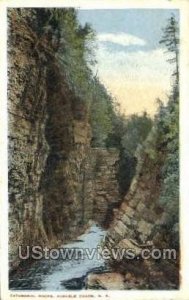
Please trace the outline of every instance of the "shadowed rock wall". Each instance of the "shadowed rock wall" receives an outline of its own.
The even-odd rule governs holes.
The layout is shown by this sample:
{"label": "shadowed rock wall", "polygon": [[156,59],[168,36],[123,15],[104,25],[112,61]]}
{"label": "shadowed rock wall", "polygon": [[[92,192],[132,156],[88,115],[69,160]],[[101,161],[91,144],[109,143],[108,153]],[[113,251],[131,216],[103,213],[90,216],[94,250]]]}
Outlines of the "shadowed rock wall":
{"label": "shadowed rock wall", "polygon": [[[41,28],[34,9],[9,9],[8,65],[9,81],[8,92],[9,134],[9,246],[10,268],[14,268],[19,264],[18,251],[18,246],[47,245],[57,245],[79,235],[85,228],[89,220],[94,219],[103,225],[108,222],[108,216],[111,212],[115,204],[119,202],[118,187],[116,177],[116,163],[119,154],[113,149],[91,149],[90,145],[91,137],[91,130],[88,120],[88,104],[77,96],[69,86],[64,75],[64,71],[57,55],[58,47],[58,37],[57,32],[49,29],[42,35],[34,28]],[[36,24],[32,28],[30,24]]]}
{"label": "shadowed rock wall", "polygon": [[[163,206],[158,202],[161,189],[161,171],[164,163],[165,155],[160,155],[155,159],[149,154],[147,145],[137,153],[138,161],[136,175],[132,182],[131,186],[120,207],[114,211],[114,217],[105,240],[104,247],[109,249],[111,254],[111,250],[119,249],[119,251],[130,251],[134,254],[133,259],[129,259],[125,256],[121,258],[111,255],[110,264],[118,274],[122,274],[122,281],[125,289],[173,289],[177,289],[179,284],[179,256],[178,249],[174,249],[177,251],[176,256],[173,255],[164,259],[163,253],[164,249],[172,249],[170,245],[170,239],[165,233],[163,229],[167,222],[168,216]],[[161,251],[160,255],[160,259],[155,259],[149,255],[149,259],[142,259],[141,254],[144,249],[151,252],[156,249],[155,256]],[[110,276],[112,281],[115,279]],[[120,288],[118,283],[117,289]],[[89,280],[93,280],[92,276]]]}

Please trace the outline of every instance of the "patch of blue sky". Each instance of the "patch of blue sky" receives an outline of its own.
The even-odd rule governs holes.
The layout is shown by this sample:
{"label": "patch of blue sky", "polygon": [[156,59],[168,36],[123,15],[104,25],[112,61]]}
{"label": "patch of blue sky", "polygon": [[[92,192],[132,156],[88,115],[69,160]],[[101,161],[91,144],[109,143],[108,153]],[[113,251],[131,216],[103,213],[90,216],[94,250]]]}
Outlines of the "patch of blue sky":
{"label": "patch of blue sky", "polygon": [[95,75],[98,70],[98,76],[108,90],[117,100],[122,111],[127,114],[140,113],[145,110],[152,115],[156,112],[156,99],[159,98],[166,103],[167,97],[171,88],[171,76],[174,67],[167,62],[167,58],[170,58],[170,53],[164,54],[165,50],[159,43],[162,37],[162,29],[167,25],[167,21],[173,13],[179,21],[179,10],[159,9],[109,9],[103,10],[99,10],[78,10],[78,17],[82,25],[89,23],[96,32],[96,41],[97,45],[96,54],[97,65],[95,67]]}
{"label": "patch of blue sky", "polygon": [[110,42],[100,42],[101,45],[105,47],[107,47],[109,52],[117,52],[124,51],[129,52],[146,51],[150,51],[149,47],[146,45],[140,46],[142,45],[131,45],[125,46],[118,44],[117,44]]}
{"label": "patch of blue sky", "polygon": [[[93,29],[96,31],[97,35],[103,33],[112,33],[116,34],[121,33],[126,33],[137,37],[142,39],[146,41],[145,50],[151,50],[155,49],[159,47],[159,41],[162,35],[162,28],[164,28],[167,23],[167,20],[173,13],[179,21],[179,10],[161,9],[102,9],[94,10],[78,10],[78,17],[80,21],[83,25],[87,22],[91,24]],[[114,49],[118,51],[118,47],[114,45],[109,45],[116,48]],[[137,49],[140,45],[136,45]],[[133,45],[132,47],[133,51],[134,49]],[[131,48],[127,50],[131,51]]]}

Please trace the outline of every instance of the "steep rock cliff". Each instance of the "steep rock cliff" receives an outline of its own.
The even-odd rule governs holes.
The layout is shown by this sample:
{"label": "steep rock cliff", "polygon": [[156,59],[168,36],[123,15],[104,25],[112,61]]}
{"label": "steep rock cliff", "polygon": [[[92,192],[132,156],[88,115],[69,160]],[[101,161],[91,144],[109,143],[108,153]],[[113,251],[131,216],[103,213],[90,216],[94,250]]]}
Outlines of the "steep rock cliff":
{"label": "steep rock cliff", "polygon": [[46,161],[49,151],[49,147],[45,137],[45,129],[47,117],[47,93],[46,88],[47,66],[48,55],[39,56],[36,50],[35,46],[37,42],[35,35],[23,20],[21,14],[17,11],[9,12],[9,19],[10,21],[9,34],[8,62],[9,66],[9,88],[8,99],[9,127],[9,226],[10,256],[10,263],[11,267],[18,264],[18,245],[29,245],[33,242],[39,241],[44,242],[47,238],[44,228],[42,218],[42,208],[43,196],[40,192],[40,186],[42,173],[45,167]]}
{"label": "steep rock cliff", "polygon": [[[119,193],[119,188],[117,179],[119,152],[117,149],[111,148],[107,149],[99,148],[92,148],[90,153],[88,165],[89,171],[87,172],[92,180],[90,185],[88,177],[86,180],[86,187],[92,187],[90,195],[86,195],[87,203],[92,194],[93,204],[93,211],[92,213],[93,219],[103,226],[108,227],[111,221],[112,221],[113,211],[116,208],[120,205],[121,199]],[[90,188],[87,189],[90,191]]]}
{"label": "steep rock cliff", "polygon": [[[175,242],[178,238],[178,221],[173,218],[174,225],[169,229],[170,212],[165,205],[163,206],[159,200],[165,183],[163,179],[162,172],[164,166],[167,158],[167,142],[162,149],[160,142],[160,134],[158,131],[158,126],[153,128],[143,147],[139,148],[136,155],[138,161],[136,173],[128,193],[125,197],[119,209],[114,211],[114,219],[111,225],[105,240],[104,247],[110,250],[110,255],[112,249],[118,249],[134,253],[134,257],[130,259],[125,256],[121,258],[111,255],[110,263],[115,271],[123,275],[124,289],[139,289],[143,288],[158,289],[171,289],[178,288],[179,282],[179,247]],[[158,260],[156,254],[161,252],[165,254],[164,249],[172,249],[177,254],[165,258],[161,253]],[[141,254],[144,249],[151,253],[157,249],[154,255],[155,259],[149,255],[148,259],[141,258]],[[178,215],[178,211],[175,207],[174,201],[170,205]],[[174,182],[178,187],[178,182]],[[113,281],[113,277],[110,279]]]}
{"label": "steep rock cliff", "polygon": [[[45,10],[31,9],[9,9],[8,66],[9,77],[8,96],[9,128],[9,245],[10,269],[16,268],[20,261],[18,255],[18,246],[55,245],[65,242],[84,231],[88,221],[92,219],[98,221],[103,225],[109,222],[108,215],[119,200],[118,189],[116,177],[116,162],[118,158],[118,152],[113,149],[94,149],[90,148],[91,130],[89,123],[89,103],[79,95],[75,89],[71,87],[65,74],[65,70],[62,66],[59,50],[60,37],[59,33],[52,25],[48,25],[48,13],[44,14]],[[41,21],[45,23],[42,32]]]}

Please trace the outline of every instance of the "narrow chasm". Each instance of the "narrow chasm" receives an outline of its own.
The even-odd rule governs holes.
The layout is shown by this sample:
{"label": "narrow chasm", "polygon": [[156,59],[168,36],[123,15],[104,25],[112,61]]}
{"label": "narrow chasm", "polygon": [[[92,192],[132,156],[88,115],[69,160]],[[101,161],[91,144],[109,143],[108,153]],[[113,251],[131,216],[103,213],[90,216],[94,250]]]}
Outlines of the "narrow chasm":
{"label": "narrow chasm", "polygon": [[[115,100],[94,71],[96,60],[94,51],[96,38],[95,32],[89,24],[81,25],[78,17],[77,10],[72,8],[8,8],[8,129],[9,151],[9,289],[14,290],[42,290],[51,291],[93,289],[113,290],[136,289],[177,289],[179,285],[179,224],[178,213],[179,205],[178,126],[179,104],[178,81],[174,86],[167,105],[162,105],[154,119],[145,112],[140,115],[125,116],[118,111]],[[161,249],[168,248],[175,249],[178,257],[168,260],[142,259],[142,249],[151,251],[156,248]],[[130,259],[115,252],[131,250],[134,256]],[[108,253],[108,259],[104,253]]]}
{"label": "narrow chasm", "polygon": [[[108,101],[108,94],[99,81],[94,79],[92,74],[86,63],[82,65],[84,61],[75,48],[78,64],[74,70],[71,61],[69,66],[63,64],[61,60],[66,59],[73,53],[64,53],[65,47],[69,47],[72,52],[75,41],[62,41],[64,36],[59,27],[59,18],[54,11],[47,9],[9,9],[8,15],[9,19],[9,130],[9,198],[10,202],[9,215],[9,243],[10,289],[64,289],[72,287],[70,280],[74,279],[73,288],[83,287],[87,274],[92,270],[100,271],[108,269],[102,259],[89,260],[85,253],[83,260],[73,259],[69,262],[66,258],[55,261],[42,259],[37,262],[31,254],[33,247],[72,247],[95,249],[106,234],[105,229],[109,224],[113,210],[120,202],[118,182],[116,177],[119,154],[118,149],[111,147],[107,148],[103,142],[91,145],[96,114],[93,103],[97,88],[104,101]],[[69,9],[62,12],[64,17],[74,19],[75,27],[71,29],[76,40],[80,38],[79,29],[74,10]],[[70,267],[70,273],[68,277],[61,274]],[[81,44],[79,51],[85,51],[84,45]],[[78,264],[81,264],[81,271],[77,271]],[[50,278],[52,271],[54,277]]]}

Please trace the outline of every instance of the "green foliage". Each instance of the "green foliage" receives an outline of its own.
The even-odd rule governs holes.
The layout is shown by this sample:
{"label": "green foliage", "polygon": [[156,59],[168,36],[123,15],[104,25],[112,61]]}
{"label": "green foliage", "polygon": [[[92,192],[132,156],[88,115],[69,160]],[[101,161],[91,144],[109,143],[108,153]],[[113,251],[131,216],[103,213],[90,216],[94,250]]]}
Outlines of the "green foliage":
{"label": "green foliage", "polygon": [[162,44],[164,44],[167,50],[171,55],[172,53],[172,57],[167,60],[170,63],[175,65],[175,70],[172,76],[175,76],[175,82],[178,86],[179,76],[179,29],[178,22],[173,14],[168,20],[166,27],[163,30],[163,34],[162,38],[159,43]]}
{"label": "green foliage", "polygon": [[119,149],[122,149],[122,144],[121,142],[126,130],[126,119],[125,115],[121,114],[115,106],[114,114],[112,116],[112,130],[109,134],[106,141],[106,146],[109,147],[115,147]]}
{"label": "green foliage", "polygon": [[108,147],[116,147],[120,150],[119,167],[118,173],[117,175],[119,183],[120,191],[120,195],[124,196],[128,190],[131,182],[135,174],[136,167],[137,163],[137,159],[135,155],[136,151],[140,144],[143,144],[147,137],[152,127],[153,122],[151,118],[150,118],[145,111],[141,116],[135,114],[127,117],[121,114],[117,111],[112,120],[112,126],[113,124],[112,132],[108,136],[106,143]]}
{"label": "green foliage", "polygon": [[179,89],[178,91],[179,83],[179,68],[178,64],[179,42],[179,36],[178,23],[173,15],[168,21],[167,25],[164,29],[163,36],[159,44],[164,44],[168,52],[172,53],[173,57],[168,61],[175,64],[175,70],[173,75],[175,78],[170,96],[167,105],[164,105],[159,99],[159,107],[158,112],[155,118],[154,126],[145,143],[145,152],[148,153],[150,159],[161,168],[160,177],[160,185],[161,187],[158,202],[162,207],[167,216],[164,224],[159,226],[160,231],[164,232],[167,240],[169,240],[170,246],[178,249],[179,245],[179,190]]}
{"label": "green foliage", "polygon": [[145,143],[145,151],[153,162],[153,164],[157,165],[161,168],[160,175],[160,183],[159,181],[161,187],[158,202],[163,209],[166,214],[166,220],[159,230],[164,232],[172,247],[178,248],[179,242],[178,228],[179,218],[179,98],[174,95],[170,95],[169,101],[167,105],[163,105],[163,103],[159,101],[159,110],[157,114],[155,119],[155,123],[152,130],[149,135]]}
{"label": "green foliage", "polygon": [[95,37],[94,33],[87,23],[83,28],[79,24],[77,19],[75,10],[69,10],[64,11],[60,19],[58,19],[59,23],[59,29],[61,33],[60,45],[58,54],[64,70],[64,74],[65,74],[72,90],[82,99],[86,100],[86,95],[90,98],[90,90],[92,79],[92,73],[89,67],[88,63],[93,63],[92,51],[89,45],[94,41]]}
{"label": "green foliage", "polygon": [[145,142],[145,146],[144,149],[145,153],[147,153],[149,157],[152,161],[157,162],[159,158],[158,152],[156,148],[157,143],[157,139],[158,133],[156,128],[155,125],[154,125],[151,130]]}
{"label": "green foliage", "polygon": [[164,43],[168,51],[171,51],[175,56],[171,62],[176,64],[176,80],[170,100],[166,107],[160,102],[159,112],[155,120],[155,124],[152,129],[153,122],[150,117],[145,113],[141,116],[135,115],[128,117],[121,115],[115,105],[115,101],[107,92],[105,88],[93,74],[92,69],[95,63],[95,33],[92,29],[89,24],[82,26],[78,22],[76,10],[71,8],[67,8],[61,9],[55,8],[53,9],[36,9],[38,24],[32,21],[31,26],[35,26],[38,31],[39,39],[43,34],[50,36],[53,42],[54,51],[61,67],[63,76],[66,80],[74,97],[75,101],[83,101],[86,105],[92,130],[92,141],[91,143],[93,147],[115,147],[120,150],[120,154],[118,178],[120,186],[120,191],[123,196],[127,192],[134,175],[137,161],[135,155],[137,148],[145,142],[145,150],[151,159],[156,163],[163,163],[161,178],[162,178],[161,187],[162,186],[159,202],[165,208],[169,217],[167,224],[174,229],[178,221],[179,175],[179,150],[178,139],[179,131],[178,116],[179,112],[178,105],[178,65],[177,60],[178,48],[177,23],[172,17],[164,31],[164,35],[161,43]]}
{"label": "green foliage", "polygon": [[[39,20],[38,33],[40,37],[43,35],[50,37],[54,45],[54,51],[56,51],[56,59],[58,59],[60,67],[66,82],[75,97],[75,101],[83,102],[87,109],[92,129],[92,147],[105,147],[107,138],[113,128],[112,121],[115,114],[113,101],[111,97],[107,92],[104,86],[100,82],[98,78],[93,75],[92,68],[96,62],[94,53],[96,46],[96,40],[95,32],[87,22],[84,26],[81,26],[77,18],[77,13],[75,9],[71,8],[65,8],[63,9],[55,8],[49,9],[36,9],[37,19]],[[54,82],[55,86],[58,82]]]}
{"label": "green foliage", "polygon": [[38,14],[38,19],[40,23],[39,30],[38,30],[40,35],[47,34],[51,36],[53,41],[56,46],[56,56],[59,60],[59,62],[62,67],[63,73],[70,88],[80,99],[90,101],[91,97],[91,93],[90,93],[93,76],[90,67],[92,65],[95,63],[93,49],[95,49],[95,33],[92,29],[88,23],[82,27],[79,23],[77,16],[76,10],[72,8],[53,8],[49,9],[36,9],[36,13]]}
{"label": "green foliage", "polygon": [[159,43],[161,44],[165,44],[166,48],[167,46],[168,51],[173,52],[178,51],[179,39],[179,32],[178,23],[176,20],[174,15],[172,15],[168,20],[168,22],[166,26],[163,30],[163,34],[162,38]]}
{"label": "green foliage", "polygon": [[135,174],[136,166],[137,164],[136,151],[140,145],[144,143],[152,127],[153,122],[151,118],[150,118],[145,111],[141,116],[134,114],[125,119],[124,129],[125,129],[121,138],[121,147],[119,172],[118,176],[120,184],[120,191],[122,195],[126,194],[130,186],[131,181]]}
{"label": "green foliage", "polygon": [[135,114],[130,116],[127,120],[126,123],[125,132],[121,140],[122,146],[127,154],[131,156],[134,156],[137,148],[139,144],[142,144],[145,140],[146,139],[149,132],[152,127],[152,119],[148,116],[146,112],[144,112],[142,116],[139,116]]}
{"label": "green foliage", "polygon": [[90,120],[92,129],[92,143],[91,143],[93,147],[105,147],[106,145],[106,141],[108,136],[112,131],[113,127],[112,120],[115,113],[114,110],[114,106],[112,98],[108,95],[106,90],[104,86],[97,80],[99,79],[95,79],[93,85],[92,94],[93,94],[90,113],[91,112],[90,116]]}
{"label": "green foliage", "polygon": [[[162,178],[163,178],[161,195],[159,200],[161,205],[164,207],[168,215],[167,223],[169,230],[173,228],[175,224],[179,222],[179,108],[178,97],[176,100],[171,97],[166,110],[161,119],[161,126],[162,128],[160,132],[160,139],[161,143],[164,147],[164,151],[166,156],[162,170]],[[176,234],[174,240],[179,239]]]}

